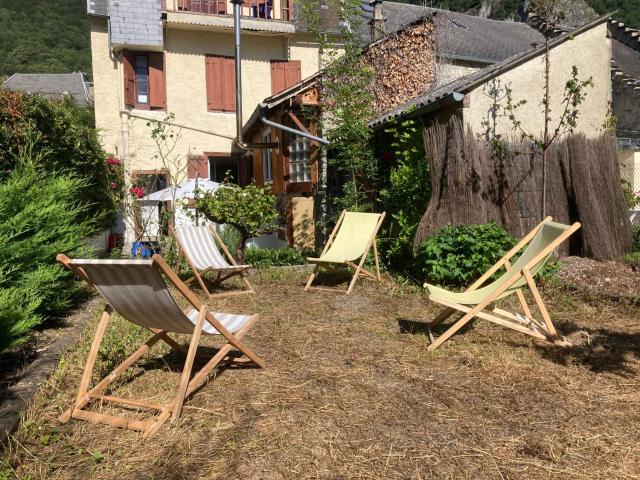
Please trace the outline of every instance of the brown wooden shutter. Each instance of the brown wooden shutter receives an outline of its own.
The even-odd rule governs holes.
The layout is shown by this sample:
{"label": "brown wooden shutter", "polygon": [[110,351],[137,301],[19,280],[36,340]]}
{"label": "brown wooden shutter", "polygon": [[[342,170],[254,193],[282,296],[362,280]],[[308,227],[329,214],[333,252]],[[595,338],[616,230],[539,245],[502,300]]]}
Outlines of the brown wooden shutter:
{"label": "brown wooden shutter", "polygon": [[164,64],[164,53],[158,52],[152,52],[148,54],[149,64],[149,104],[151,108],[160,109],[166,109],[166,88]]}
{"label": "brown wooden shutter", "polygon": [[285,88],[288,88],[296,84],[301,81],[301,61],[289,61],[285,63]]}
{"label": "brown wooden shutter", "polygon": [[235,74],[235,62],[233,58],[225,57],[223,59],[223,76],[222,80],[223,88],[223,111],[235,111],[236,107],[236,97]]}
{"label": "brown wooden shutter", "polygon": [[284,62],[280,61],[271,60],[271,75],[272,91],[272,95],[278,93],[286,88],[285,69]]}
{"label": "brown wooden shutter", "polygon": [[300,82],[301,78],[301,61],[289,61],[271,60],[272,95],[278,93]]}
{"label": "brown wooden shutter", "polygon": [[126,106],[133,107],[135,104],[135,79],[134,56],[131,52],[125,51],[123,57],[124,83],[124,101]]}
{"label": "brown wooden shutter", "polygon": [[233,58],[227,57],[215,56],[211,55],[206,57],[207,94],[208,104],[208,110],[213,111],[235,111],[235,97],[236,90],[235,85],[235,63]]}
{"label": "brown wooden shutter", "polygon": [[187,179],[203,178],[209,178],[209,164],[208,157],[204,155],[193,155],[188,158]]}
{"label": "brown wooden shutter", "polygon": [[221,110],[223,106],[222,84],[221,80],[222,76],[222,61],[221,57],[213,56],[206,56],[206,75],[208,110]]}

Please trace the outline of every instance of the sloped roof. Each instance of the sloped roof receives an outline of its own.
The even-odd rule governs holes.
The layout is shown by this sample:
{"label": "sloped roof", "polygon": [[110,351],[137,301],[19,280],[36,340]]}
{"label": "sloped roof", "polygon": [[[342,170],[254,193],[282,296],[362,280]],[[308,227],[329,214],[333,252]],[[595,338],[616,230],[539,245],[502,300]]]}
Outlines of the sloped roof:
{"label": "sloped roof", "polygon": [[90,104],[90,100],[88,87],[81,72],[74,72],[67,74],[14,74],[4,82],[3,87],[11,90],[22,91],[43,96],[47,98],[60,98],[65,95],[71,96],[78,105],[86,106]]}
{"label": "sloped roof", "polygon": [[89,15],[102,16],[107,16],[109,8],[108,4],[108,0],[87,0],[87,12]]}
{"label": "sloped roof", "polygon": [[[499,62],[476,71],[469,75],[460,78],[440,87],[428,91],[418,96],[406,103],[378,117],[370,122],[369,127],[378,128],[395,119],[410,116],[415,116],[437,108],[448,102],[454,103],[459,102],[463,99],[465,94],[492,79],[544,53],[544,45],[518,54]],[[550,41],[550,48],[554,48],[577,35],[585,32],[607,21],[609,15],[605,15],[592,22],[572,31],[570,35],[564,35],[557,37]]]}
{"label": "sloped roof", "polygon": [[628,27],[623,23],[610,18],[608,28],[612,38],[612,68],[614,75],[620,75],[621,79],[629,83],[640,84],[640,30]]}
{"label": "sloped roof", "polygon": [[[428,7],[404,3],[384,1],[382,5],[386,34],[392,34],[425,17],[432,17],[436,19],[438,42],[440,52],[453,58],[475,61],[481,63],[495,63],[521,52],[531,49],[533,45],[542,43],[545,39],[540,32],[525,23],[494,20]],[[340,17],[326,0],[320,0],[318,11],[322,30],[331,33],[340,33]],[[372,42],[369,22],[372,17],[372,8],[367,0],[361,0],[361,22],[359,28],[363,43],[367,44]],[[296,31],[308,31],[308,24],[301,6],[296,1]]]}
{"label": "sloped roof", "polygon": [[504,60],[518,53],[529,50],[535,45],[541,44],[544,40],[543,34],[525,23],[495,20],[478,17],[456,12],[421,6],[391,2],[383,2],[382,7],[384,16],[386,20],[385,25],[386,32],[391,33],[401,29],[406,25],[421,18],[429,16],[434,18],[437,28],[437,42],[439,53],[455,58],[486,63],[493,63]]}

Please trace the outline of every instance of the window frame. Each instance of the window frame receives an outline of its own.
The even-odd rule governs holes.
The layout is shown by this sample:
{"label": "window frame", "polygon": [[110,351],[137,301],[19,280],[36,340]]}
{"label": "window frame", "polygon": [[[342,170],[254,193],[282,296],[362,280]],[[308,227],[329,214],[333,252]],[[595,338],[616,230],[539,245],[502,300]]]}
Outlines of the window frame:
{"label": "window frame", "polygon": [[[262,149],[262,170],[263,184],[273,184],[273,152],[271,148]],[[263,132],[262,137],[262,141],[265,143],[271,143],[271,128],[266,128]]]}
{"label": "window frame", "polygon": [[[311,141],[308,139],[297,135],[293,135],[288,144],[288,182],[291,184],[310,184],[312,180],[312,173],[313,151]],[[302,179],[294,179],[292,165],[301,165],[305,166],[304,171],[302,171]],[[307,146],[301,150],[292,149],[292,145],[302,144]],[[296,178],[300,178],[300,170],[296,170]],[[298,158],[301,152],[305,158],[301,159]]]}

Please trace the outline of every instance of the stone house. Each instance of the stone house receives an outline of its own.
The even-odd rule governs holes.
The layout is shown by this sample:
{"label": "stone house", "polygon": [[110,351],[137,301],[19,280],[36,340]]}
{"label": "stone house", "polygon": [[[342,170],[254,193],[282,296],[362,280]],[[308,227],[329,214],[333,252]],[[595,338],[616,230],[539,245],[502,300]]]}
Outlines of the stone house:
{"label": "stone house", "polygon": [[10,90],[21,91],[51,99],[58,99],[69,97],[79,106],[88,107],[92,105],[92,87],[90,83],[86,81],[84,74],[81,72],[73,72],[66,74],[23,74],[17,73],[10,76],[2,85],[2,87]]}

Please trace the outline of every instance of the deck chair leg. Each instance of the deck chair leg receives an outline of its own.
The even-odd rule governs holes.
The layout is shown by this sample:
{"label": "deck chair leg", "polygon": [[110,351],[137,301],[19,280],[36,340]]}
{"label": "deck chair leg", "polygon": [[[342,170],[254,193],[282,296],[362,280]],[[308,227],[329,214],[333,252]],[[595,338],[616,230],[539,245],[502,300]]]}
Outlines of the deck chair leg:
{"label": "deck chair leg", "polygon": [[529,287],[531,291],[537,306],[543,318],[549,339],[555,344],[561,346],[569,346],[572,344],[561,337],[558,333],[545,306],[544,302],[530,273],[528,270],[524,270],[523,273]]}
{"label": "deck chair leg", "polygon": [[379,263],[379,258],[376,239],[374,237],[373,244],[374,255],[375,261],[376,273],[377,281],[380,282],[381,280],[380,268]]}
{"label": "deck chair leg", "polygon": [[255,290],[253,286],[246,277],[246,273],[244,272],[241,273],[241,278],[243,282],[248,289],[248,292],[246,293],[255,293]]}
{"label": "deck chair leg", "polygon": [[202,330],[207,313],[207,308],[203,305],[200,309],[194,329],[182,374],[180,383],[174,404],[171,417],[171,421],[174,422],[178,420],[181,414],[183,405],[191,374],[192,369]]}
{"label": "deck chair leg", "polygon": [[314,269],[308,280],[304,289],[306,291],[310,288],[313,281],[316,277],[318,274],[320,267],[320,266],[316,264]]}
{"label": "deck chair leg", "polygon": [[183,259],[183,253],[181,249],[179,247],[178,250],[178,255],[175,268],[176,273],[178,273]]}
{"label": "deck chair leg", "polygon": [[433,351],[441,345],[471,320],[475,317],[476,313],[472,310],[461,318],[456,322],[446,331],[441,335],[427,348],[429,351]]}
{"label": "deck chair leg", "polygon": [[523,310],[523,312],[528,319],[533,319],[533,316],[531,311],[527,303],[523,292],[522,289],[516,289],[516,294]]}
{"label": "deck chair leg", "polygon": [[83,372],[74,404],[71,408],[71,416],[73,416],[73,411],[77,408],[81,408],[81,405],[87,394],[96,358],[112,313],[112,309],[110,305],[106,305],[100,320],[97,330],[91,345],[90,350]]}
{"label": "deck chair leg", "polygon": [[194,276],[205,293],[210,297],[211,295],[210,291],[207,288],[202,277],[197,271],[196,269],[193,269]]}

